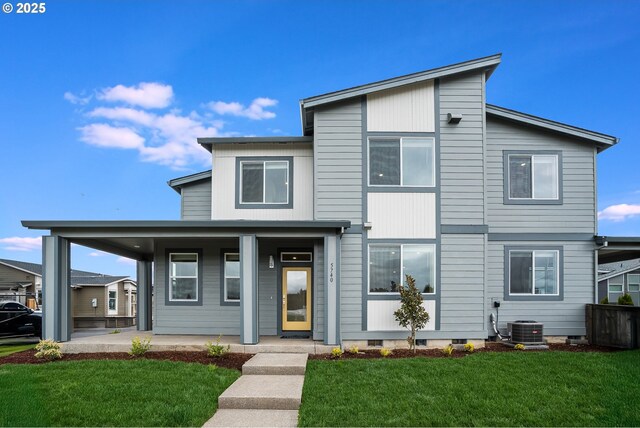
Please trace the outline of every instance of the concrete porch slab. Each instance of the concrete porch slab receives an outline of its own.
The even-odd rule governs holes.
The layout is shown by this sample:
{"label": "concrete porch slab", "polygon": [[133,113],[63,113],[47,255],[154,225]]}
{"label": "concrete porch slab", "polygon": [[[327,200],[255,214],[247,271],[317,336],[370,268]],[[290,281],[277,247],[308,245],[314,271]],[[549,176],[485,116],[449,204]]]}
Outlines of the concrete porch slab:
{"label": "concrete porch slab", "polygon": [[243,375],[218,397],[219,409],[261,409],[284,410],[298,410],[301,403],[302,390],[305,376],[299,375]]}
{"label": "concrete porch slab", "polygon": [[203,425],[203,427],[297,427],[298,423],[298,410],[276,410],[254,409],[219,409],[212,418]]}
{"label": "concrete porch slab", "polygon": [[242,370],[242,375],[304,375],[308,358],[308,354],[304,353],[300,354],[292,353],[258,353],[243,365]]}

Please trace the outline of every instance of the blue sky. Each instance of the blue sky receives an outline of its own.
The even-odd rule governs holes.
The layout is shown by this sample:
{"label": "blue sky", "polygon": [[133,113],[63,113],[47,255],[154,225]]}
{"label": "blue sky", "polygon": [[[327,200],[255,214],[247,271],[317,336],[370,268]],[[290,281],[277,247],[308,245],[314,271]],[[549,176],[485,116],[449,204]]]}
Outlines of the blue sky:
{"label": "blue sky", "polygon": [[[504,60],[488,83],[487,101],[495,104],[617,136],[622,143],[598,156],[599,210],[606,213],[599,223],[600,234],[640,236],[640,86],[637,79],[640,63],[640,2],[536,1],[422,1],[418,2],[348,1],[48,1],[43,15],[0,14],[0,176],[4,185],[0,198],[0,257],[40,262],[39,233],[21,228],[21,219],[179,219],[179,196],[166,185],[167,179],[207,169],[207,153],[195,147],[195,136],[262,135],[300,135],[299,98],[501,52]],[[81,247],[73,247],[73,267],[116,274],[135,274],[131,263]]]}

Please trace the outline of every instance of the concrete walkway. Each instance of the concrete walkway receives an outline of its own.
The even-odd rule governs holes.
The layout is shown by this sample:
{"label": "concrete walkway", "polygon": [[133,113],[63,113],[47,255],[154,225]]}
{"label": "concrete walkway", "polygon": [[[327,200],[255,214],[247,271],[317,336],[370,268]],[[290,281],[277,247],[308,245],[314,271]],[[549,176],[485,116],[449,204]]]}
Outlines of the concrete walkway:
{"label": "concrete walkway", "polygon": [[205,423],[204,427],[296,427],[298,423],[298,412],[301,402],[305,371],[308,354],[280,353],[259,353],[244,364],[242,370],[242,376],[220,395],[218,401],[218,410],[212,418]]}

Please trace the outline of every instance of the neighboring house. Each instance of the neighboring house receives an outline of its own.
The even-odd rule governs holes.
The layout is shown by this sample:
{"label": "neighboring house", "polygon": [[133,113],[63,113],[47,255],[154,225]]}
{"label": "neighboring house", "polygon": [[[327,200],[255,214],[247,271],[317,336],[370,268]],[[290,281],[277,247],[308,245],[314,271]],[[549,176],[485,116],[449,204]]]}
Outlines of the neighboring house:
{"label": "neighboring house", "polygon": [[[69,284],[71,291],[70,295],[74,327],[78,328],[87,327],[122,327],[134,325],[136,313],[136,282],[125,276],[111,276],[98,273],[71,269]],[[38,264],[6,259],[0,259],[0,300],[15,300],[29,306],[32,299],[34,310],[42,304],[42,265]]]}
{"label": "neighboring house", "polygon": [[[257,343],[263,335],[308,335],[327,344],[374,340],[405,340],[408,333],[395,322],[393,312],[399,305],[398,287],[410,273],[418,283],[431,319],[418,339],[479,340],[494,336],[488,316],[500,303],[500,329],[513,320],[532,319],[542,322],[548,336],[585,336],[585,305],[596,300],[597,231],[596,206],[596,155],[617,143],[617,138],[485,103],[487,81],[500,63],[500,55],[487,57],[303,99],[300,103],[303,136],[287,137],[202,138],[197,141],[212,154],[212,170],[172,180],[168,184],[181,195],[181,219],[173,221],[22,221],[27,228],[49,230],[52,235],[44,237],[45,264],[51,269],[45,281],[45,336],[69,341],[69,326],[64,314],[67,303],[60,290],[66,276],[71,241],[138,260],[138,328],[160,334],[239,335],[243,344]],[[59,298],[62,311],[57,312],[47,303]],[[151,299],[152,268],[154,273],[154,305]]]}
{"label": "neighboring house", "polygon": [[601,301],[605,298],[608,298],[609,303],[616,304],[619,297],[626,293],[630,295],[633,301],[636,306],[640,305],[640,259],[632,260],[598,265],[598,300]]}

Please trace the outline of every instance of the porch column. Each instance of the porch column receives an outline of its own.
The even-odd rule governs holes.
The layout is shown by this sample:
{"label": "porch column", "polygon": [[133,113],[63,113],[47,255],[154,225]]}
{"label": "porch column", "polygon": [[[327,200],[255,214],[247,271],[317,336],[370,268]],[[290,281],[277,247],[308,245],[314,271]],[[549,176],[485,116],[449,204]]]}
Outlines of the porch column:
{"label": "porch column", "polygon": [[327,345],[339,345],[341,340],[340,337],[340,237],[335,235],[329,235],[324,237],[324,257],[325,261],[324,270],[324,275],[326,287],[324,294],[324,316],[325,324],[324,343]]}
{"label": "porch column", "polygon": [[72,315],[70,281],[70,245],[67,239],[57,236],[43,236],[43,254],[42,258],[43,264],[42,286],[43,300],[43,338],[63,342],[70,340],[72,329]]}
{"label": "porch column", "polygon": [[257,256],[258,252],[256,235],[243,235],[239,237],[240,265],[240,321],[241,325],[240,340],[241,344],[258,344],[258,297]]}
{"label": "porch column", "polygon": [[136,306],[137,304],[136,322],[138,331],[147,331],[152,330],[152,262],[148,261],[137,261],[137,297]]}

